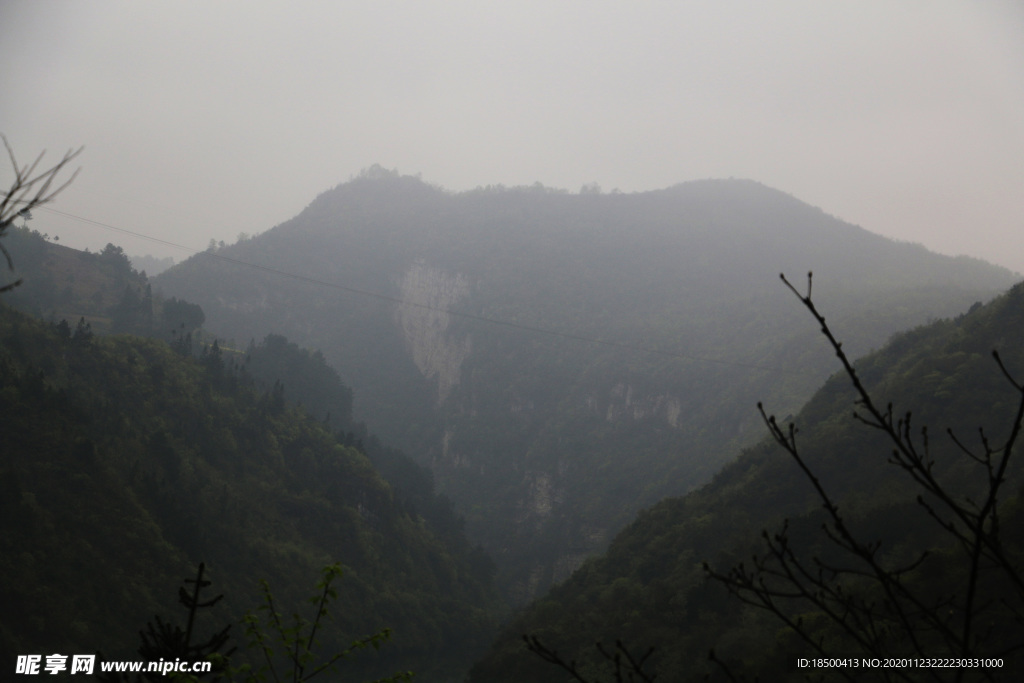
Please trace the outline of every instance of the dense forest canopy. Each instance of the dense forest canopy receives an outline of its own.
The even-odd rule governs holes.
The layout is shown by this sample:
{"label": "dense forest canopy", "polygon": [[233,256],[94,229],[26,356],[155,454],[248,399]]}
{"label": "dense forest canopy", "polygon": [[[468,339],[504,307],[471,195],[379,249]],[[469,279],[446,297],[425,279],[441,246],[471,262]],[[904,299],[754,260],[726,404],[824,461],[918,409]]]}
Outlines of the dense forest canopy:
{"label": "dense forest canopy", "polygon": [[[275,336],[249,347],[249,356],[221,349],[218,342],[194,346],[131,335],[100,336],[82,316],[76,325],[31,320],[2,303],[0,307],[0,438],[2,495],[0,630],[4,659],[35,651],[103,651],[107,657],[131,657],[138,629],[155,614],[174,614],[176,586],[203,561],[227,598],[211,619],[230,624],[259,604],[259,580],[269,580],[282,603],[302,604],[323,566],[340,562],[344,573],[331,627],[324,631],[323,648],[341,650],[356,638],[389,626],[393,631],[387,659],[373,658],[349,667],[349,676],[392,673],[399,665],[441,675],[449,674],[485,645],[500,609],[489,559],[465,540],[460,521],[420,468],[350,420],[352,394],[318,356]],[[283,382],[293,380],[294,393],[335,414],[333,424],[313,417],[287,398]],[[374,461],[398,475],[393,485],[377,471]]]}

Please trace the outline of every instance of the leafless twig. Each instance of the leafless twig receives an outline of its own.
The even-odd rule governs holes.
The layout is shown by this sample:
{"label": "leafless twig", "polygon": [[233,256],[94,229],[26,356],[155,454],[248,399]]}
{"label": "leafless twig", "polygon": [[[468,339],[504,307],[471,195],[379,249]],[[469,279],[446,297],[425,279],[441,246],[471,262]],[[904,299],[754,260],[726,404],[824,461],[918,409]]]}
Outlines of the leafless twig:
{"label": "leafless twig", "polygon": [[[956,574],[957,585],[946,585],[938,595],[929,595],[908,578],[931,558],[927,550],[901,566],[893,566],[879,555],[880,543],[863,541],[852,532],[839,508],[800,452],[793,423],[784,428],[758,404],[761,416],[775,442],[793,459],[813,488],[827,516],[822,528],[826,540],[848,560],[848,564],[799,556],[790,543],[787,522],[779,533],[762,533],[768,550],[754,559],[751,567],[740,564],[722,573],[705,564],[705,572],[743,602],[772,612],[820,656],[830,655],[821,636],[795,615],[808,609],[820,615],[853,646],[868,656],[964,657],[999,656],[1024,649],[1024,640],[1018,635],[996,652],[984,646],[995,622],[1013,623],[1021,633],[1024,579],[1001,543],[998,506],[1009,462],[1019,438],[1024,414],[1024,386],[1013,377],[996,351],[992,355],[1019,399],[1008,439],[1000,448],[992,445],[980,429],[980,452],[968,447],[947,430],[955,445],[984,471],[988,485],[978,500],[962,497],[937,479],[925,429],[915,438],[910,411],[896,419],[891,402],[883,411],[875,402],[810,296],[812,276],[808,274],[807,294],[802,294],[783,276],[779,276],[817,321],[857,394],[856,420],[884,434],[892,448],[888,461],[904,472],[919,489],[918,503],[962,551],[962,574]],[[884,672],[891,679],[918,680],[921,675],[961,681],[969,670],[891,670]],[[994,581],[1009,590],[997,599],[982,599],[986,584]],[[985,678],[998,676],[996,669],[973,669],[975,674]],[[853,672],[837,671],[853,680]]]}
{"label": "leafless twig", "polygon": [[[75,170],[67,180],[55,187],[58,177],[67,166],[83,151],[83,147],[66,152],[59,162],[44,170],[38,170],[45,154],[45,149],[30,165],[19,166],[12,148],[6,137],[0,134],[14,173],[14,178],[8,190],[0,195],[0,236],[1,238],[17,216],[28,216],[32,209],[50,202],[75,179],[80,169]],[[8,269],[13,271],[14,265],[11,256],[4,245],[0,242],[0,251],[6,260]],[[13,289],[21,283],[19,279],[6,285],[0,286],[0,293]]]}

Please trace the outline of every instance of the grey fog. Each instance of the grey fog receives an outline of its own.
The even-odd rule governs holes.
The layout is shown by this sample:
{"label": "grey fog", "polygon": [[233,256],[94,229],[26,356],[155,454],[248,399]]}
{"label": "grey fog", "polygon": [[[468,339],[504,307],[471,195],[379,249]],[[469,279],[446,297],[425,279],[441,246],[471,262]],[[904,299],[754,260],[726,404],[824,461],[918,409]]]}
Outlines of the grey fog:
{"label": "grey fog", "polygon": [[542,185],[574,191],[595,183],[605,191],[645,191],[701,178],[751,178],[869,230],[949,255],[966,254],[1024,272],[1024,6],[1016,2],[592,2],[150,2],[5,0],[0,7],[0,127],[24,164],[45,148],[54,162],[66,149],[85,145],[81,175],[48,211],[38,211],[31,226],[77,248],[121,244],[127,252],[182,259],[212,239],[232,243],[240,233],[260,233],[293,216],[321,192],[378,163],[455,191],[490,185]]}

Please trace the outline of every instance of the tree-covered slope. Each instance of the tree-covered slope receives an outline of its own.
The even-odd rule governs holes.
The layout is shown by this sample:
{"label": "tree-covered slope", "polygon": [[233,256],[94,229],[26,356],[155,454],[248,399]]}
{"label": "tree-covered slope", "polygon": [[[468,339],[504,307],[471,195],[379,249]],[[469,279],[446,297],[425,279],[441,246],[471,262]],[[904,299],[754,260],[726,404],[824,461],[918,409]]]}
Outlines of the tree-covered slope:
{"label": "tree-covered slope", "polygon": [[6,304],[46,320],[84,320],[95,333],[131,333],[174,341],[198,329],[206,319],[200,306],[173,298],[167,300],[154,296],[146,274],[135,269],[122,249],[110,243],[99,253],[75,250],[50,241],[48,235],[22,228],[11,228],[3,235],[4,242],[13,259],[21,285],[5,293],[4,300]]}
{"label": "tree-covered slope", "polygon": [[[821,525],[836,529],[809,479],[773,439],[767,438],[720,471],[710,483],[684,497],[667,499],[648,509],[613,540],[605,556],[587,562],[568,580],[522,613],[507,629],[469,679],[488,683],[566,680],[565,672],[527,652],[521,635],[534,634],[566,660],[576,659],[588,675],[599,675],[604,663],[593,642],[622,640],[641,655],[650,645],[658,648],[649,663],[661,674],[658,680],[697,681],[709,673],[726,680],[725,671],[707,660],[712,647],[733,673],[763,680],[802,680],[809,672],[796,669],[796,658],[815,656],[814,649],[767,611],[744,606],[701,568],[704,561],[720,575],[767,552],[762,529],[775,537],[788,517],[788,545],[805,566],[817,569],[817,557],[828,565],[864,569],[865,565],[827,540]],[[927,444],[937,481],[969,510],[982,505],[989,483],[983,463],[972,461],[944,431],[948,428],[976,454],[984,453],[978,427],[997,452],[1010,436],[1021,396],[1006,379],[990,353],[995,349],[1019,384],[1024,375],[1024,286],[1017,285],[1004,295],[959,317],[929,324],[895,336],[886,346],[855,363],[856,372],[882,411],[891,400],[896,420],[912,410],[910,437],[923,450],[922,426],[929,426]],[[888,567],[908,565],[925,549],[931,553],[922,565],[900,578],[904,585],[927,594],[949,591],[956,599],[944,604],[952,618],[964,598],[969,556],[916,499],[920,494],[944,522],[957,521],[944,504],[913,481],[911,474],[892,463],[894,445],[881,432],[852,417],[854,411],[867,415],[847,376],[837,372],[793,419],[801,456],[841,512],[850,530],[864,542],[881,542],[877,557]],[[996,583],[984,572],[979,601],[1000,616],[979,619],[977,656],[1006,657],[1005,669],[991,672],[1000,680],[1015,680],[1021,665],[1020,652],[1000,654],[1005,643],[1024,644],[1024,624],[1000,611],[1005,603],[1019,615],[1022,591]],[[1002,546],[1019,572],[1024,568],[1024,515],[1021,508],[1022,462],[1019,442],[1000,498]],[[858,654],[858,648],[829,631],[829,620],[806,600],[779,600],[782,610],[825,641],[834,657]],[[954,669],[906,672],[912,680],[953,680]],[[876,680],[870,672],[834,672],[828,680],[850,673],[854,680]],[[836,322],[831,329],[842,341],[846,327]],[[816,323],[808,317],[801,326],[813,330]],[[897,626],[890,637],[896,643],[901,631]],[[847,589],[868,590],[853,581]],[[932,656],[945,656],[936,644]],[[937,638],[926,631],[917,637]]]}
{"label": "tree-covered slope", "polygon": [[571,195],[538,187],[449,193],[415,179],[377,170],[318,196],[299,216],[250,240],[190,259],[154,279],[157,291],[202,304],[211,330],[242,343],[276,331],[307,347],[318,348],[358,395],[357,418],[434,471],[439,487],[466,513],[469,532],[496,556],[507,592],[516,602],[537,595],[596,551],[642,507],[706,482],[736,448],[757,438],[758,423],[749,408],[754,395],[775,403],[783,414],[795,411],[828,374],[830,354],[814,344],[814,333],[794,327],[798,314],[773,285],[778,272],[815,270],[830,274],[817,296],[849,330],[848,347],[866,353],[899,329],[957,312],[1011,284],[1011,273],[972,259],[940,257],[916,245],[895,243],[829,216],[782,193],[749,181],[704,181],[638,194]]}
{"label": "tree-covered slope", "polygon": [[[346,567],[333,613],[335,625],[323,638],[325,650],[346,648],[352,639],[390,626],[395,634],[380,658],[368,657],[372,671],[390,674],[401,667],[454,676],[467,654],[480,649],[492,628],[496,604],[488,563],[466,543],[458,528],[442,529],[399,498],[350,435],[338,437],[323,422],[287,405],[282,391],[256,389],[241,356],[209,348],[197,359],[180,355],[162,341],[131,336],[97,336],[83,323],[77,328],[35,321],[0,305],[0,507],[0,649],[8,662],[25,652],[103,652],[109,656],[130,657],[138,642],[137,632],[156,612],[177,620],[176,588],[204,560],[215,590],[227,596],[215,617],[219,628],[259,605],[259,579],[268,580],[281,607],[302,606],[323,566],[338,561]],[[351,674],[369,675],[357,662]]]}

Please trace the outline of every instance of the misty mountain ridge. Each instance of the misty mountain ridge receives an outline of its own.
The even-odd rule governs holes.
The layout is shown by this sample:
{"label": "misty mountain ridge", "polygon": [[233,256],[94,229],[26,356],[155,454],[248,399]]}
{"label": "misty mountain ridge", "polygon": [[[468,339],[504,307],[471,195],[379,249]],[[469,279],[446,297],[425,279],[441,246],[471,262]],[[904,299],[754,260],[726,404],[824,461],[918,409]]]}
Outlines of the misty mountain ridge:
{"label": "misty mountain ridge", "polygon": [[137,255],[129,257],[133,268],[150,276],[154,276],[166,270],[174,265],[175,261],[174,257],[169,256],[165,257],[157,257],[147,254],[143,256]]}
{"label": "misty mountain ridge", "polygon": [[257,236],[209,254],[199,254],[153,279],[158,291],[202,304],[211,331],[242,343],[274,332],[321,351],[359,398],[356,417],[434,471],[439,486],[467,516],[469,533],[495,555],[509,596],[517,602],[538,594],[552,581],[565,578],[641,508],[705,482],[739,447],[761,437],[753,404],[760,398],[793,413],[832,371],[831,359],[791,304],[777,274],[816,271],[815,298],[823,302],[854,356],[878,347],[899,329],[958,313],[1010,286],[1016,275],[976,259],[938,256],[917,245],[895,242],[835,218],[788,195],[750,180],[706,180],[643,193],[569,194],[537,186],[448,192],[409,176],[377,170],[320,194],[299,216]]}

